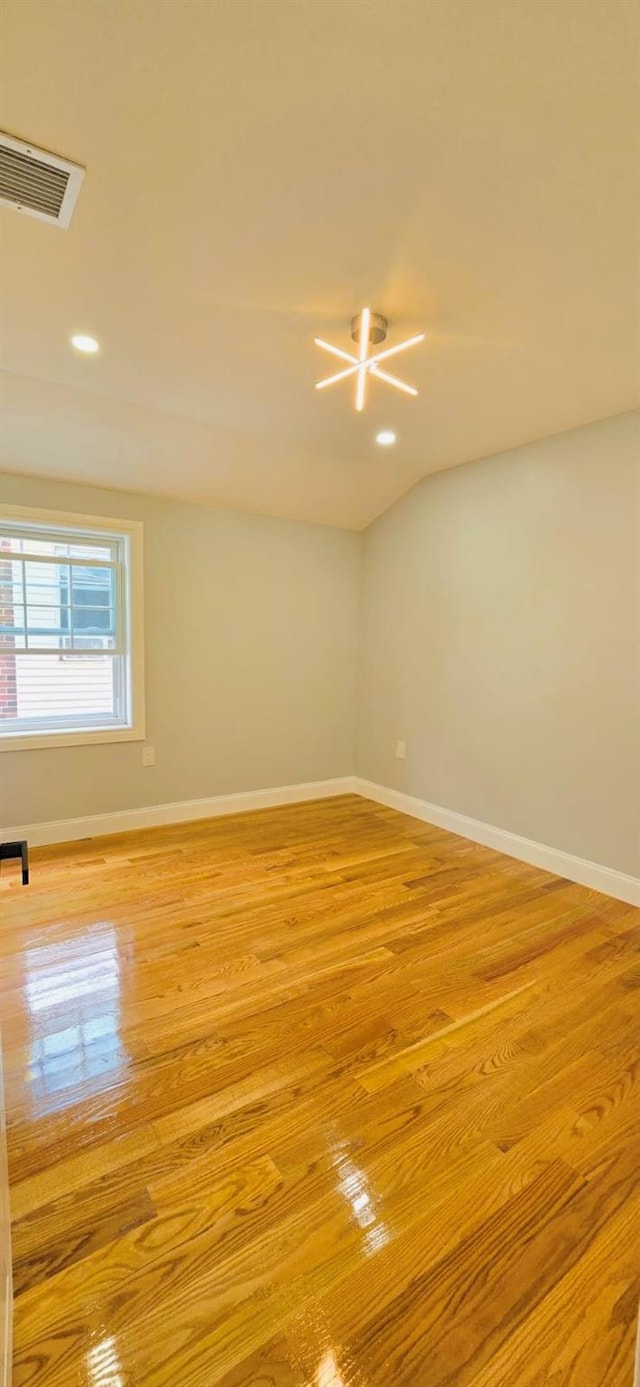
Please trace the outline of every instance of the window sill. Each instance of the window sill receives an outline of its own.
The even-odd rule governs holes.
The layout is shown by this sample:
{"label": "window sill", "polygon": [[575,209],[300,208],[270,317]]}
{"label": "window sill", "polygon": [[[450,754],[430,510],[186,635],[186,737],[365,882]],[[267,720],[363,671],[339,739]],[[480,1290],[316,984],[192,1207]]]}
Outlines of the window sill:
{"label": "window sill", "polygon": [[144,727],[111,727],[71,731],[51,732],[39,732],[11,735],[0,735],[0,752],[43,749],[132,741],[143,741],[145,737]]}

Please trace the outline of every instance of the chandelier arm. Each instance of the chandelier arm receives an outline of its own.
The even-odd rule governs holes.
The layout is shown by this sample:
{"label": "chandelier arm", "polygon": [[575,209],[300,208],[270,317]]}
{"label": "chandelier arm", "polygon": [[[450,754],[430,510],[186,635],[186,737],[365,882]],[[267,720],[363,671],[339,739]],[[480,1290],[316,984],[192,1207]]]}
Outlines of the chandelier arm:
{"label": "chandelier arm", "polygon": [[424,340],[425,334],[421,333],[403,342],[376,354],[369,358],[368,365],[371,367],[379,362],[408,348]]}
{"label": "chandelier arm", "polygon": [[358,361],[357,357],[340,349],[322,339],[314,338],[315,344],[339,358],[349,362],[355,365]]}
{"label": "chandelier arm", "polygon": [[364,308],[362,312],[360,326],[359,359],[360,365],[357,377],[355,406],[357,412],[361,412],[364,407],[366,386],[367,356],[369,345],[369,339],[371,312],[369,308]]}
{"label": "chandelier arm", "polygon": [[353,375],[360,370],[360,365],[356,361],[356,364],[316,383],[315,388],[322,389],[349,377]]}
{"label": "chandelier arm", "polygon": [[360,363],[366,362],[369,344],[371,312],[369,308],[364,308],[361,315],[359,353],[359,359]]}
{"label": "chandelier arm", "polygon": [[388,384],[412,396],[417,396],[418,392],[416,388],[402,381],[381,369],[375,364],[371,366],[371,374]]}

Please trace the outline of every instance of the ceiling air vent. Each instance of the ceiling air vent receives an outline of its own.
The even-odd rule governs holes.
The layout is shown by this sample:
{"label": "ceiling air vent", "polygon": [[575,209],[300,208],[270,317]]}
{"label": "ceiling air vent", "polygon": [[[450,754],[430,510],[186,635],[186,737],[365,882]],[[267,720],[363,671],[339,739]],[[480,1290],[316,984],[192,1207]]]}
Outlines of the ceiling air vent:
{"label": "ceiling air vent", "polygon": [[0,132],[0,202],[18,211],[62,227],[68,227],[84,175],[85,170],[76,164]]}

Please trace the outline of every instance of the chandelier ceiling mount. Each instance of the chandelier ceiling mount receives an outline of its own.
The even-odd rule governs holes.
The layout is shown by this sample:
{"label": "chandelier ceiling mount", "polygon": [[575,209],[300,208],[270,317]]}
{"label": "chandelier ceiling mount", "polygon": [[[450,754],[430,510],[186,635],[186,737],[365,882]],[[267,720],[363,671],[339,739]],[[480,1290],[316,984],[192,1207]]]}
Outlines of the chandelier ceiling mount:
{"label": "chandelier ceiling mount", "polygon": [[[369,319],[368,340],[370,346],[378,345],[387,339],[388,319],[381,314],[370,311]],[[360,343],[364,310],[351,318],[350,323],[351,338],[356,342]]]}

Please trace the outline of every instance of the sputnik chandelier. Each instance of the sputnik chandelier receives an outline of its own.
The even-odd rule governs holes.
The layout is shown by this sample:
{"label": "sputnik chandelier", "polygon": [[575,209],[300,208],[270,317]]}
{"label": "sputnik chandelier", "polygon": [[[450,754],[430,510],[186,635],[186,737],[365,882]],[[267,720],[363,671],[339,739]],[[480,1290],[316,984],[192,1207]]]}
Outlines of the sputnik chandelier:
{"label": "sputnik chandelier", "polygon": [[380,363],[424,340],[425,334],[420,333],[396,345],[369,355],[369,349],[378,345],[387,338],[387,319],[380,314],[374,313],[368,308],[364,308],[361,313],[351,319],[351,336],[358,345],[357,356],[345,351],[319,338],[314,338],[316,345],[336,357],[349,363],[348,367],[316,383],[316,389],[320,390],[351,377],[355,377],[355,407],[358,412],[364,410],[367,376],[372,376],[411,396],[419,394],[416,388],[400,380],[382,368]]}

